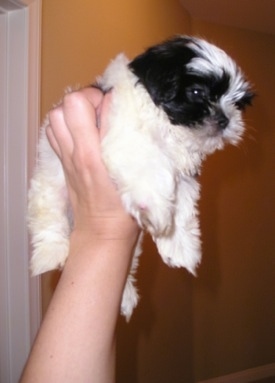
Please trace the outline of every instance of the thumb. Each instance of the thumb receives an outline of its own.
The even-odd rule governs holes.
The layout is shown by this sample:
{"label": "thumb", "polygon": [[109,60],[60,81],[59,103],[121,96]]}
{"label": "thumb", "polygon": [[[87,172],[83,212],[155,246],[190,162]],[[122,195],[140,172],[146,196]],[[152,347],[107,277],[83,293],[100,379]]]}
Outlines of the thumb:
{"label": "thumb", "polygon": [[112,103],[112,92],[108,92],[104,97],[102,102],[98,110],[99,118],[100,124],[99,122],[100,130],[100,139],[102,140],[109,128],[111,123],[109,116],[110,116],[110,111],[113,106]]}

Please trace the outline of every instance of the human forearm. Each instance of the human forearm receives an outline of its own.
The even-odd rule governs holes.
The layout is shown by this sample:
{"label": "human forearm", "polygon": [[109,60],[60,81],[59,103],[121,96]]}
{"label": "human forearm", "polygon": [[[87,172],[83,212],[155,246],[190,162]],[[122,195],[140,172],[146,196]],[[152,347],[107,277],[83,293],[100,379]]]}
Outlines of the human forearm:
{"label": "human forearm", "polygon": [[[88,88],[80,91],[67,94],[61,104],[49,113],[49,124],[46,131],[49,142],[62,163],[71,207],[73,212],[74,229],[70,239],[70,252],[59,282],[37,337],[20,383],[60,383],[81,382],[110,383],[114,381],[114,358],[115,328],[124,286],[132,256],[132,252],[139,233],[138,225],[124,210],[120,197],[102,161],[100,140],[106,130],[109,104],[112,97],[110,93],[103,97],[100,91],[92,88]],[[100,120],[100,128],[95,124]]]}
{"label": "human forearm", "polygon": [[81,232],[74,232],[71,241],[71,252],[65,267],[37,339],[27,368],[21,382],[68,382],[114,382],[114,337],[117,315],[119,311],[121,297],[131,258],[132,250],[136,239],[134,234],[126,239],[94,240],[92,236]]}

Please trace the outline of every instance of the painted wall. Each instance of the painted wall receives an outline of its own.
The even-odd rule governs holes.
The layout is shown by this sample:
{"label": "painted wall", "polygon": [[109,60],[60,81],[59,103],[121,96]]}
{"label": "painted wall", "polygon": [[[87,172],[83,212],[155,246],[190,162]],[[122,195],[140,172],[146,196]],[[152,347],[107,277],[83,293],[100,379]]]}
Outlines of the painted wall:
{"label": "painted wall", "polygon": [[92,0],[82,0],[77,2],[70,0],[43,0],[42,62],[42,112],[45,113],[62,94],[63,90],[68,84],[77,85],[85,85],[94,80],[95,76],[100,74],[111,59],[123,50],[130,58],[139,53],[146,47],[176,33],[186,33],[189,29],[190,20],[187,14],[176,0],[120,0],[114,1],[102,0],[98,1]]}
{"label": "painted wall", "polygon": [[204,36],[221,46],[236,59],[254,85],[257,95],[253,107],[245,113],[248,130],[244,141],[239,148],[229,148],[210,157],[205,166],[202,178],[201,218],[204,246],[204,260],[199,272],[199,278],[194,282],[193,299],[194,358],[195,376],[199,379],[216,376],[274,362],[275,358],[275,292],[274,288],[275,272],[275,181],[274,173],[275,155],[275,131],[274,127],[275,115],[274,101],[275,77],[275,36],[245,31],[193,20],[192,25],[192,33]]}
{"label": "painted wall", "polygon": [[[151,241],[147,240],[138,275],[138,283],[141,296],[141,301],[129,325],[120,319],[118,330],[118,383],[181,382],[188,383],[273,362],[275,361],[274,338],[275,309],[274,304],[274,273],[275,231],[273,225],[275,214],[274,148],[275,144],[273,123],[275,119],[272,93],[275,86],[275,77],[272,73],[275,63],[275,37],[222,27],[191,19],[176,0],[132,0],[102,1],[43,0],[42,63],[42,110],[43,114],[62,96],[63,90],[69,84],[87,84],[100,74],[110,59],[121,50],[132,57],[149,45],[176,33],[193,33],[207,37],[223,47],[236,58],[255,85],[258,95],[254,107],[246,115],[248,131],[245,141],[239,148],[230,148],[209,158],[205,165],[202,178],[201,220],[204,257],[196,280],[184,270],[170,269],[162,263]],[[45,311],[58,277],[57,273],[49,273],[43,280],[43,306]]]}

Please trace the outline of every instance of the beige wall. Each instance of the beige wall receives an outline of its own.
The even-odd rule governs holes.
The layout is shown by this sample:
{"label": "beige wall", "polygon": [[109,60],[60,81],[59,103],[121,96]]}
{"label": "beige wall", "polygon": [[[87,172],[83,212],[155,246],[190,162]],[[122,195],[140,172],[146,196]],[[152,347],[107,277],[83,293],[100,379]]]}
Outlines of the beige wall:
{"label": "beige wall", "polygon": [[202,180],[203,186],[201,206],[201,217],[204,245],[204,260],[193,289],[194,361],[197,378],[204,378],[275,362],[275,297],[274,293],[275,267],[275,181],[274,173],[275,153],[275,131],[274,127],[275,115],[274,101],[275,77],[275,36],[261,34],[223,27],[199,21],[193,19],[192,32],[213,40],[235,57],[253,83],[257,94],[253,107],[245,115],[248,128],[245,140],[239,149],[230,148],[209,158],[205,166]]}
{"label": "beige wall", "polygon": [[114,1],[106,0],[82,0],[77,2],[70,0],[43,0],[42,60],[42,112],[45,113],[62,94],[63,89],[70,84],[85,84],[89,83],[102,72],[109,60],[123,50],[130,58],[139,53],[146,47],[175,33],[186,33],[189,29],[189,17],[182,9],[177,0],[118,0]]}
{"label": "beige wall", "polygon": [[[254,107],[246,113],[248,132],[245,141],[239,149],[230,148],[209,158],[205,166],[202,178],[201,223],[203,235],[203,261],[196,280],[184,270],[173,270],[163,265],[152,243],[147,240],[137,279],[142,298],[131,322],[127,326],[122,319],[119,324],[118,353],[118,383],[154,383],[181,382],[188,383],[273,362],[275,361],[275,343],[274,272],[275,232],[274,228],[275,208],[274,152],[275,140],[273,124],[275,111],[272,92],[275,87],[275,36],[247,32],[192,20],[176,0],[109,0],[77,2],[70,0],[43,0],[42,85],[42,109],[43,115],[62,94],[64,88],[69,84],[87,84],[100,74],[110,59],[120,51],[125,51],[131,58],[147,46],[176,33],[188,33],[199,34],[217,43],[235,57],[255,85],[258,95]],[[45,310],[56,281],[56,274],[52,273],[43,278],[43,302]]]}

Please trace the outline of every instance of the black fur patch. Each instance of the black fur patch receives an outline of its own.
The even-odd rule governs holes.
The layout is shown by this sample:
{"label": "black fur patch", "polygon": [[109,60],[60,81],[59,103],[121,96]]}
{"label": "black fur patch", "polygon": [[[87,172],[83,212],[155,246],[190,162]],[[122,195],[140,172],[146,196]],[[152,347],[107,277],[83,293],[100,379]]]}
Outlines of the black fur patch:
{"label": "black fur patch", "polygon": [[[161,106],[168,116],[171,123],[177,125],[184,125],[192,127],[201,123],[211,114],[211,108],[228,89],[230,84],[230,75],[224,70],[222,74],[218,76],[214,73],[205,75],[189,71],[186,65],[199,54],[186,45],[192,40],[187,37],[177,37],[160,44],[152,47],[134,59],[129,65],[130,70],[138,77],[139,81],[146,89],[157,106]],[[236,103],[236,107],[243,109],[251,100],[250,96],[245,97]]]}
{"label": "black fur patch", "polygon": [[247,91],[241,99],[235,102],[236,107],[240,110],[242,111],[245,110],[246,107],[252,105],[253,98],[255,97],[255,93],[250,90],[248,91]]}

